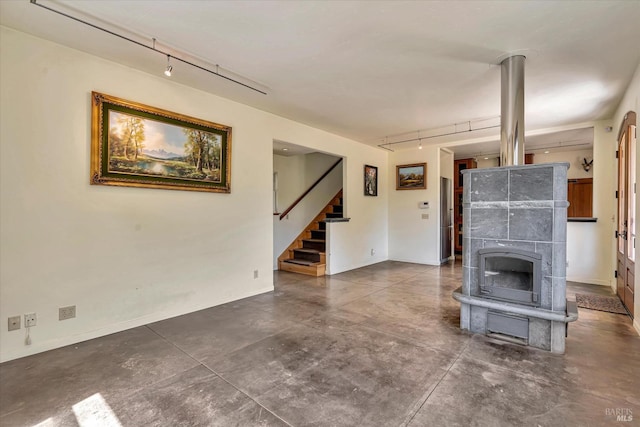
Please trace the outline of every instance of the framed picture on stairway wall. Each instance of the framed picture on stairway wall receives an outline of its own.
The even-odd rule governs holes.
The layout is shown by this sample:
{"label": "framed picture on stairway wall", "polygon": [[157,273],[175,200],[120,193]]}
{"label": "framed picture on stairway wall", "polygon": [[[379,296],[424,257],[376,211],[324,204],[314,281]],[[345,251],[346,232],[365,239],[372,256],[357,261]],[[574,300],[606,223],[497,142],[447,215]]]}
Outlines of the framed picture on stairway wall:
{"label": "framed picture on stairway wall", "polygon": [[92,113],[91,184],[209,192],[230,193],[231,139],[231,127],[164,110],[96,92],[92,92]]}
{"label": "framed picture on stairway wall", "polygon": [[378,168],[374,166],[366,165],[364,167],[364,196],[377,196],[378,188]]}

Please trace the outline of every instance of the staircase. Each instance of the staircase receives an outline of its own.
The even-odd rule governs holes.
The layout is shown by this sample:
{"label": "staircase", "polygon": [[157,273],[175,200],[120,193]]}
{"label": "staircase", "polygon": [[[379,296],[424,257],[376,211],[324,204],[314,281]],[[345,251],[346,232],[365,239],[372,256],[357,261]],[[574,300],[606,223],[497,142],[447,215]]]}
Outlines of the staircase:
{"label": "staircase", "polygon": [[279,270],[288,271],[317,277],[325,275],[326,261],[326,219],[331,218],[343,218],[342,190],[340,190],[324,209],[317,215],[305,229],[283,253],[278,257]]}

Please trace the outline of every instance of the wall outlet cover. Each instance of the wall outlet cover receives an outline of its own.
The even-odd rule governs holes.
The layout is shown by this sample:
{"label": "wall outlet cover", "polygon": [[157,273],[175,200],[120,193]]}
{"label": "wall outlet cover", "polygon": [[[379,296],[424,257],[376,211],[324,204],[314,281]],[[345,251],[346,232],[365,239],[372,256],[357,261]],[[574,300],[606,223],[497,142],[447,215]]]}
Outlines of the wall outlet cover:
{"label": "wall outlet cover", "polygon": [[59,319],[60,321],[69,319],[77,317],[76,316],[76,306],[74,305],[72,306],[60,307],[59,310]]}
{"label": "wall outlet cover", "polygon": [[29,313],[24,315],[25,323],[25,327],[32,327],[37,325],[37,320],[36,313]]}
{"label": "wall outlet cover", "polygon": [[21,316],[14,316],[8,318],[8,331],[19,330],[21,327]]}

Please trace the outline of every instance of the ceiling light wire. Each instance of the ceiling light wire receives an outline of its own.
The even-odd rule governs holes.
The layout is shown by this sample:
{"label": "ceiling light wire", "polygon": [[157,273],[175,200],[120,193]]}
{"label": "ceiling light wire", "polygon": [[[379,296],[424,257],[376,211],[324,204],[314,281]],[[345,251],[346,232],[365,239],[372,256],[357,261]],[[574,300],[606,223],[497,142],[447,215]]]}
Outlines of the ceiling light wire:
{"label": "ceiling light wire", "polygon": [[[30,0],[30,3],[49,11],[104,32],[139,46],[167,56],[171,55],[168,53],[155,47],[156,38],[153,38],[153,45],[149,46],[143,43],[137,41],[130,38],[76,17],[37,2],[37,0]],[[174,59],[180,62],[222,78],[252,90],[267,96],[267,93],[261,90],[239,81],[221,74],[217,71],[214,71],[178,57],[173,56]]]}

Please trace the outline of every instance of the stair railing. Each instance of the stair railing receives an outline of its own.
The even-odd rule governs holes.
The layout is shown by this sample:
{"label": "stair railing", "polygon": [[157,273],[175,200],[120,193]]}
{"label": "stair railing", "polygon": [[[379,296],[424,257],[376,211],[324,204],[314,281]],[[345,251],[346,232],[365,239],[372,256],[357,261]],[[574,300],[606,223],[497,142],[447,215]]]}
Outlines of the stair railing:
{"label": "stair railing", "polygon": [[333,164],[324,174],[320,177],[300,196],[280,215],[279,220],[281,220],[286,217],[289,212],[299,203],[303,200],[305,196],[311,192],[326,176],[342,162],[342,158],[341,158]]}

